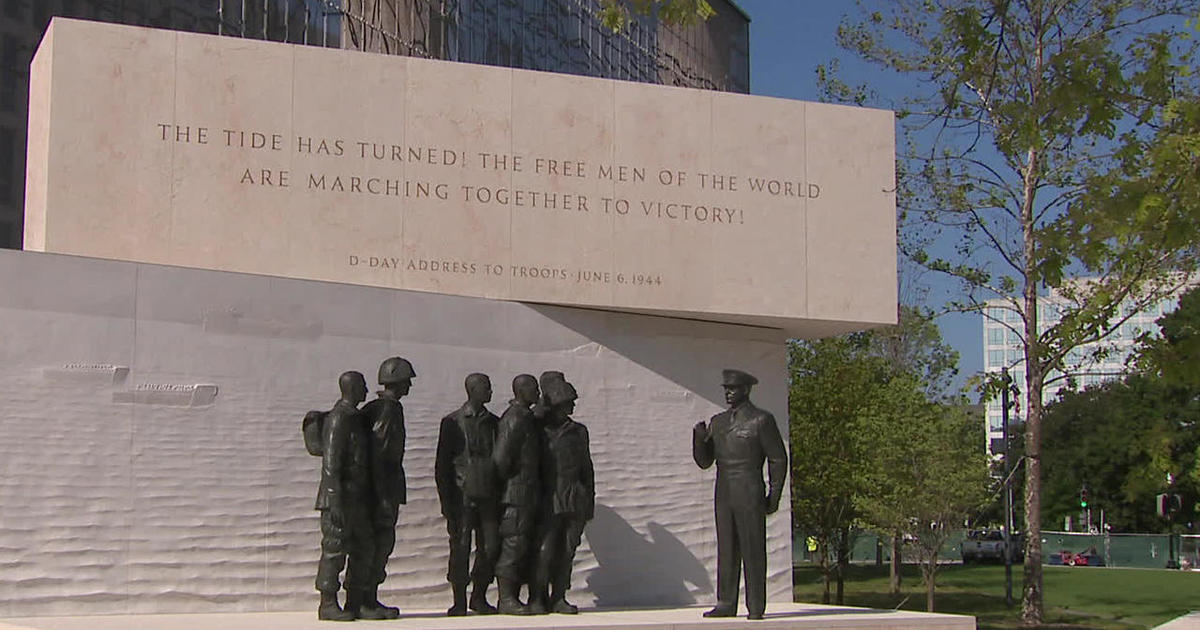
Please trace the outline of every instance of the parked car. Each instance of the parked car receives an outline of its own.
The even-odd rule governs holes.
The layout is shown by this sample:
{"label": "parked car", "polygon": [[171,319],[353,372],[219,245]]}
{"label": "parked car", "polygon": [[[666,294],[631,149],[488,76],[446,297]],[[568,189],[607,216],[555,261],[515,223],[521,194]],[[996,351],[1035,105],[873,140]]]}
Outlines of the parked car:
{"label": "parked car", "polygon": [[[1003,532],[996,530],[971,530],[959,547],[963,564],[990,562],[1004,562],[1004,539]],[[1022,537],[1020,533],[1014,533],[1012,537],[1013,550],[1012,559],[1014,563],[1024,562],[1023,550]]]}

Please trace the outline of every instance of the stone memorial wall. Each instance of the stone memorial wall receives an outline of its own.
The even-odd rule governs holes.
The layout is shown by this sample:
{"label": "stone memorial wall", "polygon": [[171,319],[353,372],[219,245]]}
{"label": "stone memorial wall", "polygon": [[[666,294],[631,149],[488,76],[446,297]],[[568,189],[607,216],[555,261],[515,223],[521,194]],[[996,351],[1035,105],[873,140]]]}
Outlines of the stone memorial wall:
{"label": "stone memorial wall", "polygon": [[789,328],[806,335],[890,322],[895,317],[894,141],[892,112],[680,88],[55,19],[32,65],[25,248],[33,250],[483,297],[650,312]]}
{"label": "stone memorial wall", "polygon": [[[713,524],[713,472],[697,469],[691,457],[691,424],[722,410],[721,368],[735,365],[761,376],[752,398],[763,408],[774,410],[786,436],[785,352],[780,332],[767,329],[172,267],[0,250],[0,396],[5,439],[0,447],[0,617],[128,613],[316,610],[315,576],[320,538],[315,500],[321,460],[306,453],[300,428],[305,411],[333,406],[340,372],[355,368],[368,376],[372,391],[379,361],[396,353],[412,360],[418,372],[406,399],[408,504],[402,508],[383,599],[407,609],[444,609],[451,601],[445,575],[449,544],[434,485],[434,454],[440,418],[464,403],[463,378],[472,371],[488,373],[496,389],[491,410],[504,411],[514,375],[562,370],[580,391],[575,418],[589,428],[597,481],[597,509],[578,554],[571,595],[575,604],[613,607],[707,604],[713,601],[716,542]],[[772,601],[790,601],[791,567],[788,498],[769,522],[769,588]]]}
{"label": "stone memorial wall", "polygon": [[[0,616],[313,609],[320,536],[314,503],[320,462],[306,453],[299,426],[306,410],[331,408],[341,371],[361,370],[371,382],[381,359],[398,354],[414,362],[418,375],[406,407],[408,494],[382,599],[410,610],[448,606],[447,538],[432,475],[438,420],[464,402],[463,377],[472,371],[490,374],[496,393],[491,410],[503,412],[514,375],[560,369],[580,392],[575,418],[589,427],[598,503],[576,560],[571,599],[587,607],[667,606],[714,603],[713,473],[692,463],[691,426],[723,409],[721,369],[743,368],[762,380],[751,396],[787,432],[785,338],[829,335],[893,322],[896,314],[893,134],[889,112],[55,19],[31,66],[25,252],[0,252],[0,400],[4,401],[0,486]],[[772,601],[791,601],[790,502],[785,494],[780,512],[768,519],[768,591]]]}

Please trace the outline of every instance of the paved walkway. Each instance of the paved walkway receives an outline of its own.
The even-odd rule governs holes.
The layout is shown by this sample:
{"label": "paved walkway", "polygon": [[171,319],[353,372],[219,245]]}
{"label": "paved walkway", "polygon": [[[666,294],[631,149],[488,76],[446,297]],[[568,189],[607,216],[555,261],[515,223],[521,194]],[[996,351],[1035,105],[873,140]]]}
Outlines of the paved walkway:
{"label": "paved walkway", "polygon": [[1173,620],[1156,627],[1155,630],[1200,630],[1200,611],[1196,611],[1186,615],[1182,616]]}

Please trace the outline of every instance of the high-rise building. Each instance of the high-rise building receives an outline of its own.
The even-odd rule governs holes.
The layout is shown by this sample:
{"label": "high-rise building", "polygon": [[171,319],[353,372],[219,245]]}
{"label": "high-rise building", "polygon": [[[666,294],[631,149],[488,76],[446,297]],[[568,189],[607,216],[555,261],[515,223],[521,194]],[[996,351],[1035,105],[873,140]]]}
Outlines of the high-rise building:
{"label": "high-rise building", "polygon": [[[1144,333],[1159,334],[1156,319],[1178,307],[1179,293],[1140,311],[1130,300],[1119,305],[1118,317],[1125,319],[1112,333],[1102,339],[1076,347],[1068,352],[1063,362],[1063,370],[1053,370],[1048,374],[1042,398],[1043,405],[1053,401],[1062,389],[1071,387],[1080,389],[1123,377],[1128,369],[1126,363],[1135,349],[1137,339]],[[1024,349],[1018,331],[1023,327],[1019,314],[1002,299],[988,300],[983,316],[984,369],[986,373],[998,373],[1007,368],[1018,392],[1025,390]],[[1001,398],[997,397],[986,403],[987,444],[990,454],[1002,451],[1003,411]],[[1050,294],[1039,299],[1039,325],[1043,329],[1060,321],[1062,308],[1067,302],[1060,294]],[[1009,428],[1024,422],[1022,393],[1014,397],[1016,404],[1009,414]]]}
{"label": "high-rise building", "polygon": [[639,16],[617,33],[600,24],[598,0],[0,0],[0,247],[20,249],[22,239],[29,62],[51,18],[57,16],[310,45],[431,58],[744,93],[749,93],[749,18],[730,0],[709,0],[717,14],[705,22],[685,27],[668,27],[652,17]]}

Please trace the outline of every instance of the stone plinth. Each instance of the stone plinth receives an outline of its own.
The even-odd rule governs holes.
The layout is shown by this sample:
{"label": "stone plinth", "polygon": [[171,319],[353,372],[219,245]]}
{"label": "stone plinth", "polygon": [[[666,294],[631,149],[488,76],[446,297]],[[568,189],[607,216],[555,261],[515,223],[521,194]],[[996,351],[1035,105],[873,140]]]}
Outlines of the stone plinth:
{"label": "stone plinth", "polygon": [[[975,630],[975,619],[968,616],[877,610],[850,607],[784,603],[770,606],[764,620],[751,622],[744,619],[704,619],[701,615],[703,608],[690,608],[622,611],[586,610],[573,617],[558,615],[519,618],[502,616],[446,618],[441,611],[407,611],[395,622],[368,622],[373,626],[428,630],[508,630],[516,628],[569,630],[715,630],[737,628],[751,630],[812,630],[834,628],[841,630],[923,630],[931,628],[950,630]],[[124,630],[133,626],[143,630],[184,630],[218,628],[225,630],[325,630],[331,622],[318,622],[313,613],[250,613],[213,615],[160,615],[15,619],[0,622],[0,630]]]}
{"label": "stone plinth", "polygon": [[783,328],[795,336],[818,336],[894,322],[896,298],[893,114],[881,111],[688,89],[56,19],[32,63],[25,246],[31,250],[470,296],[640,312]]}

